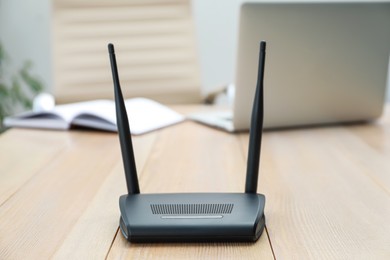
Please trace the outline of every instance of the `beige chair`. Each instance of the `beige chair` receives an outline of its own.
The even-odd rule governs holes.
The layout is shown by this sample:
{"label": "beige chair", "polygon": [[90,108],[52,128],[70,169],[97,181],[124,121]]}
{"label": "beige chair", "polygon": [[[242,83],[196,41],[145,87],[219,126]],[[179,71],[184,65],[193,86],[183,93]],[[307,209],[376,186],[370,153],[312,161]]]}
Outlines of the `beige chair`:
{"label": "beige chair", "polygon": [[113,98],[112,80],[107,49],[107,45],[110,41],[115,45],[121,85],[126,98],[135,97],[148,97],[164,103],[191,103],[200,101],[200,75],[195,44],[194,27],[192,17],[190,0],[57,0],[53,0],[52,30],[54,93],[59,103],[105,98]]}

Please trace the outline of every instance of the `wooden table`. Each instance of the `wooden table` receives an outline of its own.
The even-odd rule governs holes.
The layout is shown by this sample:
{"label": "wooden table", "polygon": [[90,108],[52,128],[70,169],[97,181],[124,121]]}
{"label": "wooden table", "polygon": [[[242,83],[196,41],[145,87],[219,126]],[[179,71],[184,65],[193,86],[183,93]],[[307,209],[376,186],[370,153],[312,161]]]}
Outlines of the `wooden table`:
{"label": "wooden table", "polygon": [[[390,106],[384,116],[374,124],[341,126],[264,132],[259,182],[259,192],[266,195],[266,230],[257,243],[167,244],[132,244],[127,242],[118,230],[119,211],[118,200],[120,195],[126,193],[125,183],[117,134],[83,131],[51,131],[12,129],[0,136],[0,259],[45,259],[49,258],[72,259],[115,259],[119,258],[142,259],[154,258],[167,259],[340,259],[390,259]],[[230,134],[188,121],[156,132],[133,138],[140,183],[141,192],[243,192],[248,140],[248,134]]]}

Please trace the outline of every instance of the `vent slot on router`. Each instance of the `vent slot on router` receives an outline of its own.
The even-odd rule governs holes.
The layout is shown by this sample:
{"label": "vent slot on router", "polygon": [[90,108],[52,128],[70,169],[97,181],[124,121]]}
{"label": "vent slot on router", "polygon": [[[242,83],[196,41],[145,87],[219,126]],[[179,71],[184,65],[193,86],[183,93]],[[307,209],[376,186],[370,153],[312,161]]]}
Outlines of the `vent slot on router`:
{"label": "vent slot on router", "polygon": [[153,214],[166,215],[189,215],[218,214],[231,214],[232,210],[233,210],[234,204],[151,204],[151,210]]}

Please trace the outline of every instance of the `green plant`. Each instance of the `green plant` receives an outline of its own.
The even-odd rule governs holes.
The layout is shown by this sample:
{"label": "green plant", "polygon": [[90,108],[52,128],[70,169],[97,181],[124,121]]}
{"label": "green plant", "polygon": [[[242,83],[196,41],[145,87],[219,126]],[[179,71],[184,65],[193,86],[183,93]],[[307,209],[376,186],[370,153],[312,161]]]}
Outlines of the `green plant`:
{"label": "green plant", "polygon": [[34,96],[43,90],[43,84],[35,76],[31,75],[30,71],[32,67],[32,63],[30,61],[26,61],[21,68],[15,73],[9,73],[11,74],[7,79],[5,71],[7,59],[5,51],[0,43],[0,133],[5,130],[3,123],[3,119],[7,116],[14,114],[17,110],[24,110],[31,109],[32,105],[32,97]]}

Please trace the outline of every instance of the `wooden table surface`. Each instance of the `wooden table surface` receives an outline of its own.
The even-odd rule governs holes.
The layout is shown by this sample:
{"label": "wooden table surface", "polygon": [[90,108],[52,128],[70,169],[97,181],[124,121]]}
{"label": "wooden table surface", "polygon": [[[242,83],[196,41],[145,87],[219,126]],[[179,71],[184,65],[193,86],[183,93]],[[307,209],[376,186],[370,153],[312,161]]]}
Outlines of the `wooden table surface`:
{"label": "wooden table surface", "polygon": [[[371,124],[338,126],[278,131],[266,131],[263,135],[263,141],[258,191],[266,196],[266,230],[256,243],[131,244],[126,241],[118,230],[119,210],[118,199],[126,190],[118,138],[116,134],[111,133],[84,131],[54,131],[19,129],[11,129],[0,136],[0,259],[45,259],[49,258],[70,259],[115,259],[119,258],[138,259],[324,259],[390,259],[390,107],[386,107],[386,114],[379,120]],[[239,192],[244,190],[248,134],[230,134],[188,121],[151,133],[133,138],[141,191],[146,193],[167,192]]]}

